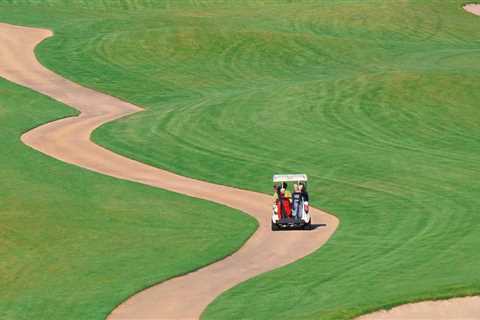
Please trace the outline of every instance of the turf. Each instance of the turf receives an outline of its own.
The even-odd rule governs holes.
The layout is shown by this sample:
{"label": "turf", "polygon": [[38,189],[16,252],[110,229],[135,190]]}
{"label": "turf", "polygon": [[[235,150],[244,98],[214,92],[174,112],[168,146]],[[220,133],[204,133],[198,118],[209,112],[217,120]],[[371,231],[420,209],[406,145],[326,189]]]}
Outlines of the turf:
{"label": "turf", "polygon": [[[152,188],[99,175],[57,161],[27,147],[20,142],[20,135],[28,129],[45,122],[72,114],[71,110],[49,99],[0,79],[0,182],[0,316],[2,320],[37,319],[103,319],[115,306],[133,293],[160,281],[195,269],[227,255],[241,245],[255,228],[255,222],[245,215],[221,206]],[[209,221],[207,229],[198,224],[199,220]]]}
{"label": "turf", "polygon": [[94,133],[96,141],[130,157],[189,176],[260,191],[269,192],[272,172],[307,172],[311,179],[310,190],[315,204],[339,215],[342,224],[333,239],[323,248],[302,261],[247,282],[222,295],[204,314],[205,319],[247,318],[346,319],[364,312],[409,301],[480,293],[480,218],[478,214],[480,189],[479,92],[480,19],[461,10],[462,1],[367,1],[353,0],[317,1],[135,1],[101,2],[86,1],[12,2],[0,5],[1,20],[53,28],[57,35],[39,48],[41,62],[70,78],[144,106],[149,111],[106,126]]}

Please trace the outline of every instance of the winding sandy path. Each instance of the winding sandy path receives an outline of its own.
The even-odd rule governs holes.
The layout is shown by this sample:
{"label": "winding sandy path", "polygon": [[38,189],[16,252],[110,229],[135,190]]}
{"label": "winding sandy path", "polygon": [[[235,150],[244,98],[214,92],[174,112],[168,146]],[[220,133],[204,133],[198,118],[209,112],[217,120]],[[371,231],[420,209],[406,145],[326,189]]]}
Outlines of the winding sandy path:
{"label": "winding sandy path", "polygon": [[[326,224],[311,231],[270,232],[270,214],[271,198],[267,195],[213,184],[184,177],[123,157],[93,143],[90,139],[92,131],[105,123],[142,110],[134,105],[84,87],[67,80],[45,68],[38,62],[34,54],[35,46],[46,38],[52,36],[52,32],[48,30],[23,27],[0,23],[0,75],[11,81],[39,92],[74,108],[82,113],[78,116],[51,122],[25,133],[21,138],[24,143],[45,154],[72,164],[97,172],[115,177],[165,189],[194,197],[211,201],[244,211],[257,219],[260,227],[241,249],[225,259],[197,271],[156,285],[133,296],[119,306],[109,315],[108,319],[196,319],[213,299],[231,287],[254,276],[293,262],[313,252],[325,243],[334,232],[339,222],[336,217],[312,208],[313,222]],[[274,245],[282,242],[282,246]]]}
{"label": "winding sandy path", "polygon": [[[176,175],[121,156],[90,142],[90,133],[103,124],[142,110],[136,106],[112,97],[78,85],[59,76],[40,65],[34,54],[34,47],[46,38],[52,36],[52,32],[48,30],[21,27],[0,23],[0,76],[16,83],[32,89],[73,107],[81,112],[80,116],[55,121],[32,130],[22,136],[22,141],[36,150],[69,163],[100,173],[164,189],[215,202],[244,211],[256,218],[260,225],[257,231],[241,249],[228,258],[186,275],[158,284],[131,297],[112,312],[107,319],[196,319],[210,302],[222,292],[247,279],[295,261],[314,251],[324,244],[333,233],[340,222],[333,216],[312,208],[313,221],[327,225],[309,232],[288,232],[272,233],[269,229],[269,218],[270,196],[213,184]],[[480,296],[436,301],[429,301],[403,305],[387,311],[380,311],[357,318],[357,320],[381,320],[444,319],[469,320],[480,319]],[[465,10],[480,15],[480,5],[466,5]],[[284,243],[282,247],[272,245],[280,242]]]}

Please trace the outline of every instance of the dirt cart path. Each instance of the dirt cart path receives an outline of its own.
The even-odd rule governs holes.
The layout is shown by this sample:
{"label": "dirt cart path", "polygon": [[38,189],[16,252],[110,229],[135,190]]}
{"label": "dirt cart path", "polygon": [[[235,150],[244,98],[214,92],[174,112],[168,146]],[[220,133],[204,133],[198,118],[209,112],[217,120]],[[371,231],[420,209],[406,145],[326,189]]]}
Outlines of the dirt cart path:
{"label": "dirt cart path", "polygon": [[480,17],[480,4],[467,4],[462,8],[468,12],[469,12],[475,15],[479,15]]}
{"label": "dirt cart path", "polygon": [[[339,222],[336,217],[312,208],[313,222],[326,225],[310,231],[278,232],[274,233],[270,231],[270,219],[271,198],[267,195],[223,186],[184,177],[123,157],[93,143],[89,138],[93,130],[106,123],[143,110],[139,107],[71,82],[43,67],[37,60],[34,54],[35,46],[46,38],[52,36],[52,31],[16,26],[0,23],[0,76],[18,84],[32,89],[79,110],[81,114],[77,117],[73,117],[51,122],[25,133],[21,138],[25,144],[47,155],[90,170],[115,177],[148,185],[211,201],[241,210],[256,218],[260,225],[258,229],[242,248],[227,258],[199,270],[156,285],[133,296],[119,306],[109,315],[109,319],[196,319],[213,299],[226,290],[252,277],[295,261],[315,251],[325,243],[334,232]],[[282,242],[282,246],[275,245]]]}
{"label": "dirt cart path", "polygon": [[467,297],[465,298],[456,298],[445,300],[420,302],[416,303],[402,305],[387,311],[380,311],[359,317],[355,320],[480,320],[480,297]]}

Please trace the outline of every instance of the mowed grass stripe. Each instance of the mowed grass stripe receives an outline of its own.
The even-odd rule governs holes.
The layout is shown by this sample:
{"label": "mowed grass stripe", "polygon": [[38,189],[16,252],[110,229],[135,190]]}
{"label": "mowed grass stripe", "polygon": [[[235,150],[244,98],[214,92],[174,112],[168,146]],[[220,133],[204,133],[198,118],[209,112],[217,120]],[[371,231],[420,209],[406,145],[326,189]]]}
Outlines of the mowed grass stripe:
{"label": "mowed grass stripe", "polygon": [[[221,296],[205,313],[205,318],[300,318],[343,319],[377,308],[414,300],[478,293],[480,289],[478,245],[479,157],[478,87],[480,19],[463,11],[461,1],[295,1],[278,1],[179,1],[138,2],[131,7],[103,2],[52,2],[26,15],[31,6],[18,2],[0,14],[11,22],[53,27],[58,33],[38,50],[42,62],[71,79],[118,96],[145,107],[148,111],[101,128],[94,136],[97,141],[120,153],[181,174],[220,183],[267,192],[272,188],[269,182],[272,172],[307,172],[311,178],[310,190],[315,204],[339,215],[342,223],[335,237],[320,251],[293,265],[245,283]],[[282,305],[282,313],[273,307],[275,303]]]}

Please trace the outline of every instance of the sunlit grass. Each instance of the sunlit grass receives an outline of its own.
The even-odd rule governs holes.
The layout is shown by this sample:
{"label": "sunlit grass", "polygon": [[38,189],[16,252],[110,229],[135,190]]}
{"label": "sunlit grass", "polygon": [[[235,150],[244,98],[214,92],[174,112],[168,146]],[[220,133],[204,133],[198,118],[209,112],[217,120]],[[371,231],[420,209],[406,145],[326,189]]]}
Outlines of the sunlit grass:
{"label": "sunlit grass", "polygon": [[478,166],[480,151],[479,96],[480,19],[461,10],[462,1],[188,1],[126,2],[110,8],[99,2],[51,2],[51,6],[2,5],[0,17],[9,21],[53,28],[57,34],[37,51],[43,63],[74,80],[121,97],[145,107],[148,111],[109,125],[95,132],[94,140],[120,153],[184,175],[269,193],[272,172],[306,172],[311,177],[310,190],[315,204],[340,216],[341,228],[324,248],[296,264],[246,282],[221,296],[207,311],[204,318],[299,318],[344,319],[369,310],[415,300],[476,293],[480,292],[479,220],[478,213],[480,187]]}

